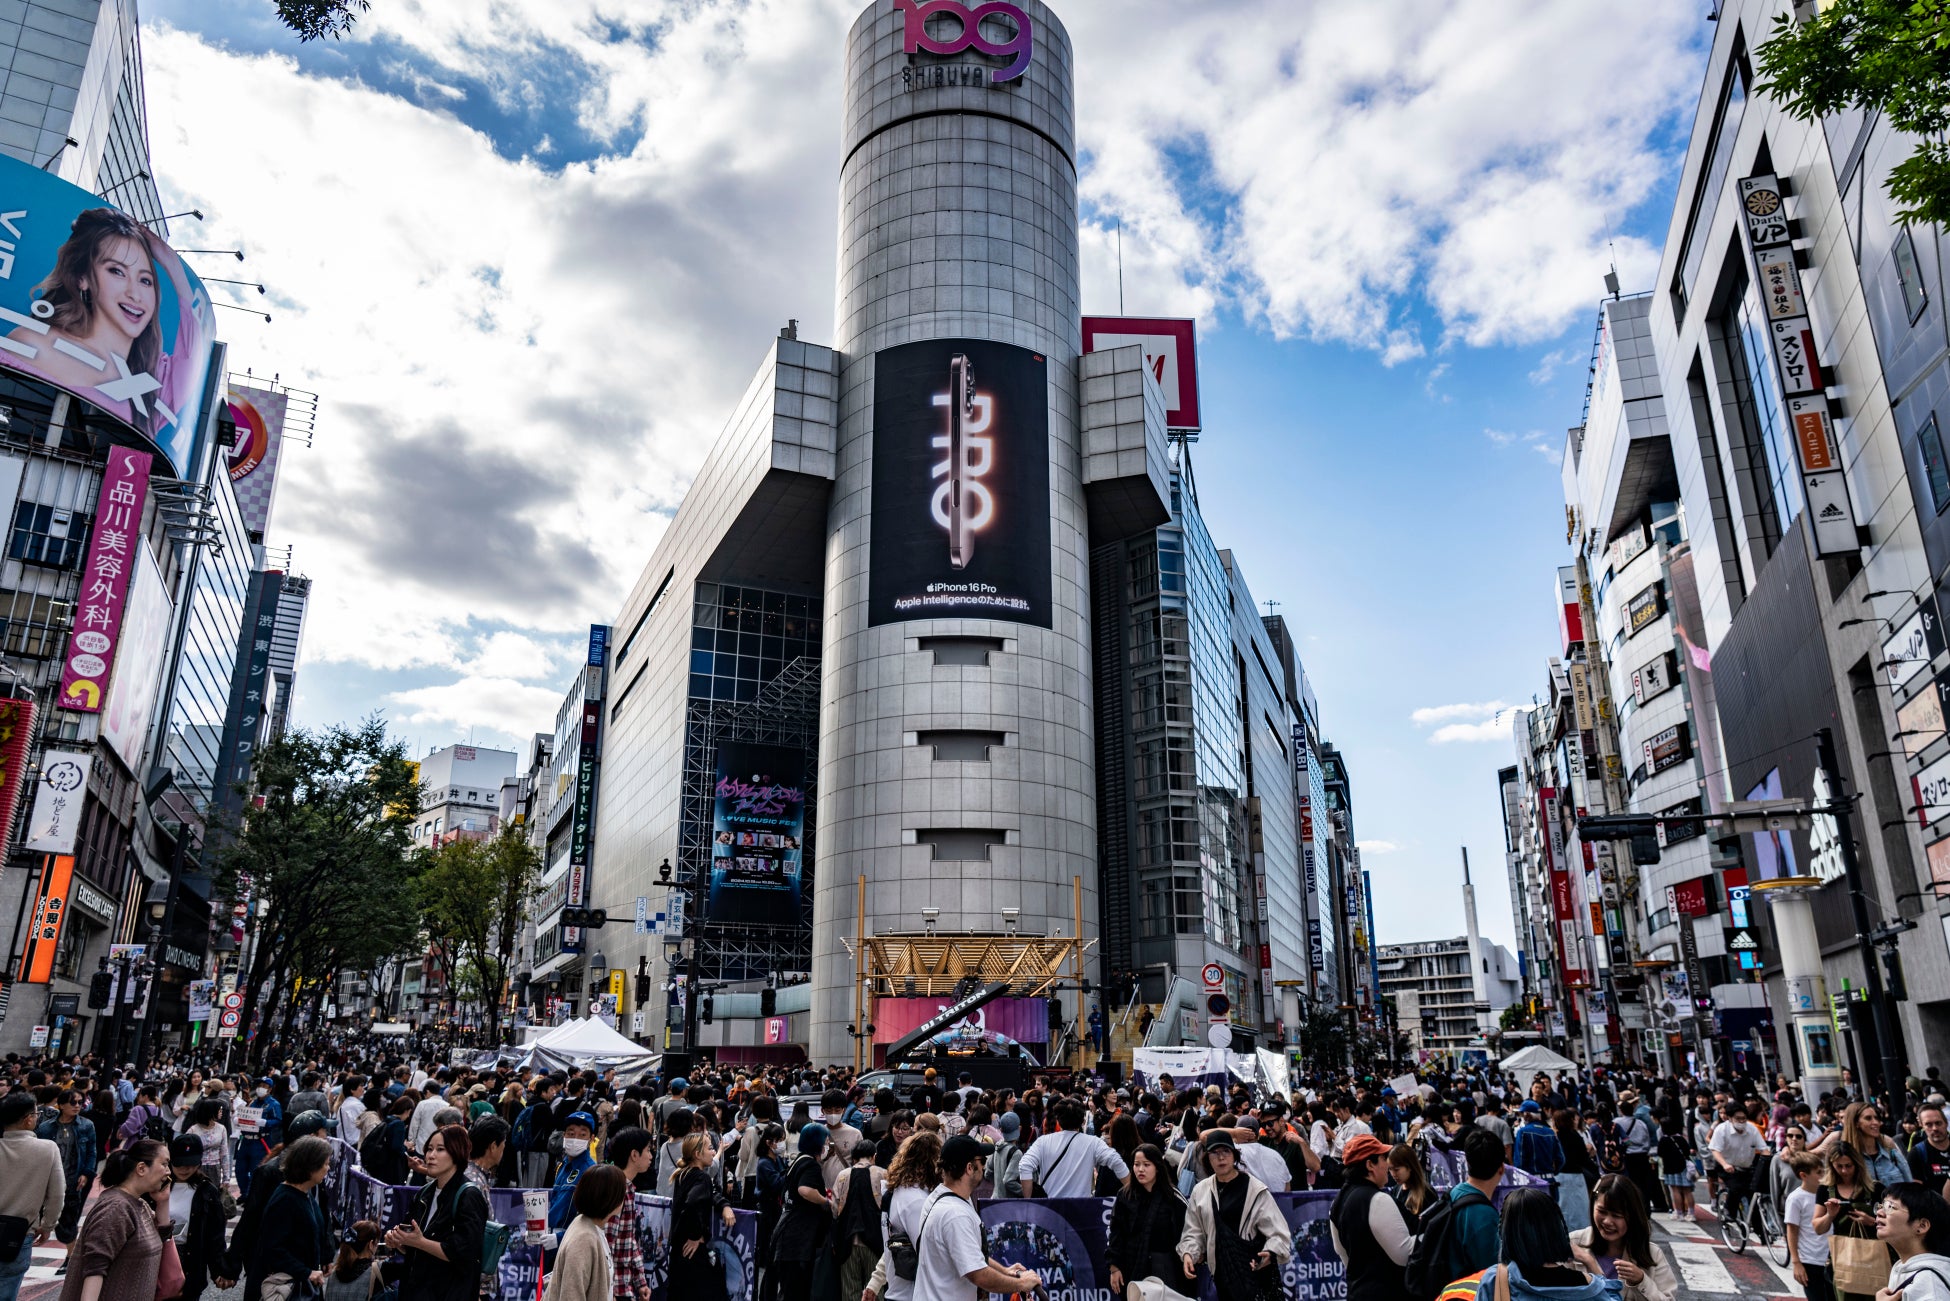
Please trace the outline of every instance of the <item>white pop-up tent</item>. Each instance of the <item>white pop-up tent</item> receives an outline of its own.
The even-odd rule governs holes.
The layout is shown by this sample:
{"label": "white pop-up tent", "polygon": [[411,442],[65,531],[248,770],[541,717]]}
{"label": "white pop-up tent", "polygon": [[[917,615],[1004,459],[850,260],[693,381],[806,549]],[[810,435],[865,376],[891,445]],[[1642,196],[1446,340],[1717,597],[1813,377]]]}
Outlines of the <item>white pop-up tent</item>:
{"label": "white pop-up tent", "polygon": [[1533,1045],[1524,1048],[1501,1061],[1501,1068],[1505,1073],[1520,1072],[1563,1072],[1577,1069],[1576,1063],[1541,1045]]}
{"label": "white pop-up tent", "polygon": [[525,1063],[544,1070],[578,1071],[592,1068],[600,1073],[614,1068],[619,1083],[635,1083],[655,1067],[662,1055],[638,1045],[595,1017],[571,1020],[543,1034],[527,1046]]}

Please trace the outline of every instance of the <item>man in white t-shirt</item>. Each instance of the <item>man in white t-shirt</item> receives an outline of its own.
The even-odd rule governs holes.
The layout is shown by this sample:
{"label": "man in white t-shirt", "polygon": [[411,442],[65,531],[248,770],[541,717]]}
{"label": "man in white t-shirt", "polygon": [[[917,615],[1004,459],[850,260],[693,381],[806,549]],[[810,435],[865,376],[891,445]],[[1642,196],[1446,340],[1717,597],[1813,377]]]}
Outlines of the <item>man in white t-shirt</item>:
{"label": "man in white t-shirt", "polygon": [[1114,1177],[1127,1184],[1130,1172],[1121,1155],[1096,1136],[1083,1133],[1084,1113],[1080,1102],[1067,1098],[1058,1101],[1050,1110],[1061,1130],[1042,1135],[1023,1156],[1018,1169],[1024,1197],[1073,1198],[1093,1196],[1096,1185],[1096,1171],[1100,1167],[1110,1170]]}
{"label": "man in white t-shirt", "polygon": [[1335,1097],[1329,1106],[1336,1122],[1329,1154],[1339,1161],[1348,1141],[1363,1135],[1372,1135],[1372,1128],[1365,1122],[1355,1117],[1353,1110],[1353,1097],[1344,1093]]}
{"label": "man in white t-shirt", "polygon": [[1758,1129],[1749,1124],[1745,1107],[1737,1103],[1729,1106],[1726,1119],[1714,1131],[1708,1148],[1727,1181],[1731,1195],[1729,1213],[1737,1219],[1743,1214],[1746,1197],[1752,1191],[1754,1163],[1758,1155],[1769,1152],[1768,1146]]}
{"label": "man in white t-shirt", "polygon": [[988,1148],[965,1134],[950,1139],[943,1146],[940,1159],[942,1184],[935,1189],[922,1212],[916,1239],[918,1262],[913,1288],[913,1301],[977,1301],[980,1292],[1008,1294],[1033,1290],[1040,1278],[1028,1267],[1004,1265],[987,1256],[982,1223],[973,1204],[974,1193],[983,1176]]}

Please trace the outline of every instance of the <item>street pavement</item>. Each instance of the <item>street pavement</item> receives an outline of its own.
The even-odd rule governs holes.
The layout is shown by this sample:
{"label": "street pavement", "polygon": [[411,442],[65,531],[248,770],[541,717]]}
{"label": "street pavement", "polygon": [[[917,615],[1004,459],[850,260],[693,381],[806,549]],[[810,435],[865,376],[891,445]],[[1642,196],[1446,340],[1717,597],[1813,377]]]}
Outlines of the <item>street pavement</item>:
{"label": "street pavement", "polygon": [[1680,1284],[1678,1297],[1691,1301],[1737,1296],[1748,1298],[1800,1298],[1806,1295],[1793,1280],[1791,1266],[1777,1266],[1766,1251],[1749,1239],[1744,1252],[1729,1251],[1719,1236],[1718,1225],[1709,1208],[1701,1207],[1697,1223],[1679,1220],[1668,1214],[1654,1214],[1654,1239],[1671,1259]]}

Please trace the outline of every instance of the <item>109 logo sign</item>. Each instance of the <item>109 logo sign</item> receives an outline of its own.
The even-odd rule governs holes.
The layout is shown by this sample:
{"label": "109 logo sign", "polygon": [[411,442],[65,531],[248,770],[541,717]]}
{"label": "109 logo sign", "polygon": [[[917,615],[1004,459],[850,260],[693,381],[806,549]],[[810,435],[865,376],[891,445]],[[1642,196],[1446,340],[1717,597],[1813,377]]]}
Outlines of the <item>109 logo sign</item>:
{"label": "109 logo sign", "polygon": [[[982,55],[1013,60],[993,75],[993,82],[1013,81],[1025,72],[1032,58],[1032,28],[1024,10],[1004,0],[988,0],[971,8],[955,0],[895,0],[897,10],[904,15],[903,50],[909,54],[920,52],[944,55],[958,54],[972,48]],[[1014,35],[1003,41],[992,41],[981,35],[980,24],[990,16],[1000,16],[1014,25]],[[925,28],[929,19],[941,14],[959,22],[959,30],[951,37],[942,40],[930,36]]]}

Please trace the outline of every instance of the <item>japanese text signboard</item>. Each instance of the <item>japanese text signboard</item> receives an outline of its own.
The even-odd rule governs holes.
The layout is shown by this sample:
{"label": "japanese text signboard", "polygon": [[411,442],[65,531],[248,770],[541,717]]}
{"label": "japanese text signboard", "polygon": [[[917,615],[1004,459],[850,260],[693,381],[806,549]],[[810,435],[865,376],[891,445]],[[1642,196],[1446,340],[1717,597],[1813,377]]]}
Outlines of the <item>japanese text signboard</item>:
{"label": "japanese text signboard", "polygon": [[133,448],[115,447],[110,451],[104,473],[91,540],[77,600],[77,610],[56,702],[61,708],[99,714],[114,665],[136,546],[141,546],[141,528],[152,457]]}

